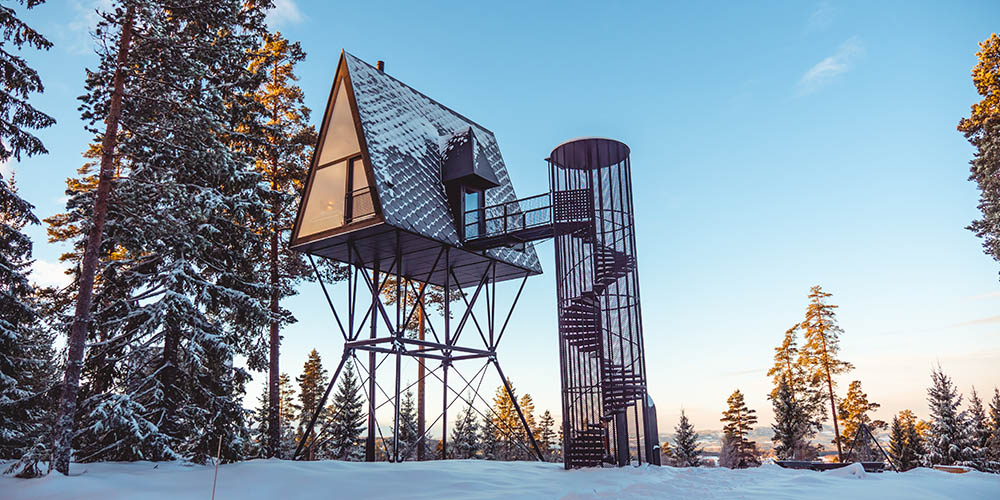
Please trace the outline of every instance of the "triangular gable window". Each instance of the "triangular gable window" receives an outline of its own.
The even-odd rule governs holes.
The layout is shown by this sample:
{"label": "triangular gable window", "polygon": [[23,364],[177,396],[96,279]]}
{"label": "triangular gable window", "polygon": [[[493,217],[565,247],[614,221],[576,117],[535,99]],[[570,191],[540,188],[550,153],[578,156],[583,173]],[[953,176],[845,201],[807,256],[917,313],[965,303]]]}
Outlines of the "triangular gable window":
{"label": "triangular gable window", "polygon": [[305,200],[304,208],[296,238],[302,238],[340,227],[353,222],[369,218],[374,215],[374,206],[370,187],[364,164],[351,101],[348,94],[346,78],[342,78],[338,83],[331,110],[327,113],[327,121],[321,129],[322,137]]}

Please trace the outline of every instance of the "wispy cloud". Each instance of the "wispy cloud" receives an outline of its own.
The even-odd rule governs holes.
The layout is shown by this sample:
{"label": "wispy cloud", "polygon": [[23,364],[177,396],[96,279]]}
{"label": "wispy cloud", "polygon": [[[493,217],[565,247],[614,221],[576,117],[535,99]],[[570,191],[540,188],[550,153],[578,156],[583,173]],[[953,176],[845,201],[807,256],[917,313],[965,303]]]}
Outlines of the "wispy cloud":
{"label": "wispy cloud", "polygon": [[825,58],[813,66],[803,74],[798,83],[798,94],[803,95],[813,93],[828,84],[835,78],[851,69],[855,60],[864,53],[864,47],[856,37],[852,37],[840,45],[834,54]]}
{"label": "wispy cloud", "polygon": [[835,8],[828,2],[824,1],[819,3],[813,12],[809,17],[804,28],[806,33],[810,33],[824,30],[831,25],[835,16]]}
{"label": "wispy cloud", "polygon": [[272,29],[276,29],[280,27],[299,23],[303,21],[304,17],[294,1],[296,0],[276,0],[274,3],[274,8],[268,12],[266,19],[268,26]]}
{"label": "wispy cloud", "polygon": [[1000,315],[994,316],[972,320],[967,321],[953,324],[944,328],[949,328],[969,326],[973,326],[987,324],[1000,324]]}
{"label": "wispy cloud", "polygon": [[53,262],[41,259],[37,259],[32,263],[30,278],[32,282],[39,286],[55,286],[60,287],[68,285],[71,281],[71,277],[65,274],[67,268],[61,262]]}
{"label": "wispy cloud", "polygon": [[9,182],[10,178],[10,175],[13,170],[8,161],[2,161],[0,164],[0,177]]}

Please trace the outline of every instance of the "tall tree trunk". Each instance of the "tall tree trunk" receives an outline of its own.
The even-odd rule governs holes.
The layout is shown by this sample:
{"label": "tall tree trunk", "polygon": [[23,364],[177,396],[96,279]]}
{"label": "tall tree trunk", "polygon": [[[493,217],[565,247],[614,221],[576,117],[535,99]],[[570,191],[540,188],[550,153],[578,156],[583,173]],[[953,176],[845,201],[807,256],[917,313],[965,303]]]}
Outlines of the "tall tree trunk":
{"label": "tall tree trunk", "polygon": [[272,230],[270,245],[270,310],[272,317],[270,321],[269,378],[268,389],[269,398],[268,415],[268,437],[267,456],[280,458],[280,438],[281,434],[280,421],[279,350],[280,339],[279,332],[279,322],[277,318],[279,312],[278,283],[279,278],[278,263],[278,235],[276,230]]}
{"label": "tall tree trunk", "polygon": [[132,33],[134,6],[129,3],[121,33],[109,113],[102,143],[102,152],[98,185],[93,214],[93,223],[90,229],[81,266],[77,302],[68,345],[68,355],[55,431],[54,463],[56,470],[68,476],[72,449],[72,444],[80,376],[82,369],[86,341],[91,319],[90,309],[92,304],[93,286],[101,248],[109,198],[114,171],[114,153],[116,148],[125,76],[123,68],[127,59]]}
{"label": "tall tree trunk", "polygon": [[[425,458],[425,436],[425,385],[424,383],[425,371],[424,357],[418,357],[417,408],[417,432],[419,437],[417,444],[417,460],[422,462]],[[417,307],[418,331],[418,337],[421,341],[425,340],[425,327],[424,322],[423,299],[421,298]],[[421,345],[418,350],[423,351],[425,347]]]}
{"label": "tall tree trunk", "polygon": [[836,409],[835,398],[832,386],[832,378],[829,367],[829,357],[827,350],[825,335],[825,331],[821,331],[820,334],[822,340],[824,365],[826,376],[833,420],[833,424],[835,433],[835,441],[838,453],[838,462],[843,462],[842,450]]}
{"label": "tall tree trunk", "polygon": [[179,382],[178,353],[180,349],[181,331],[172,325],[164,331],[163,357],[159,377],[164,392],[162,406],[158,411],[159,415],[158,422],[161,431],[174,438],[177,431],[173,417],[174,411],[180,402],[177,389]]}
{"label": "tall tree trunk", "polygon": [[[279,288],[280,284],[279,265],[279,224],[281,219],[279,198],[275,195],[272,200],[271,215],[269,262],[270,266],[270,311],[271,315],[269,337],[269,350],[268,431],[266,456],[280,458],[281,423],[280,418],[279,355],[280,340],[279,331],[280,326],[278,318],[279,310]],[[279,160],[277,151],[272,151],[270,161],[271,191],[279,192],[278,178]],[[281,62],[275,59],[272,70],[272,83],[275,88],[279,87],[278,74]],[[278,123],[280,118],[280,110],[276,100],[271,111],[273,123]]]}

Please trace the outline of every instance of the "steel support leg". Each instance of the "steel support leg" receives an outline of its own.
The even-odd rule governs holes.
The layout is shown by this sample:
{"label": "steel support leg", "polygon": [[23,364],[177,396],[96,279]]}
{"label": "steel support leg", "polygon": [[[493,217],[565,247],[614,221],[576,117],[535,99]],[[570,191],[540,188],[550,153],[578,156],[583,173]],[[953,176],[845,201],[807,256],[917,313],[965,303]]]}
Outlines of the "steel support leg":
{"label": "steel support leg", "polygon": [[[369,400],[367,429],[368,433],[366,441],[365,458],[366,462],[375,462],[375,436],[376,432],[375,409],[375,396],[376,382],[375,378],[376,364],[376,352],[369,352]],[[379,299],[377,292],[379,289],[379,263],[376,259],[373,265],[373,282],[375,285],[372,295],[372,301],[369,318],[371,322],[370,327],[370,338],[375,339],[377,334],[376,303]]]}

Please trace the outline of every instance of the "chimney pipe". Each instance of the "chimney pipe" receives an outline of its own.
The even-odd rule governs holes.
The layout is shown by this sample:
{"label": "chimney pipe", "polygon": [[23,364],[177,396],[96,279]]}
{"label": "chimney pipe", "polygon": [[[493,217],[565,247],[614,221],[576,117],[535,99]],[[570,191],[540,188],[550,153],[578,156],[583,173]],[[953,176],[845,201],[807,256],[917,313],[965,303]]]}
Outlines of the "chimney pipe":
{"label": "chimney pipe", "polygon": [[384,68],[385,64],[384,61],[379,60],[376,64],[376,67],[379,72],[384,72]]}

